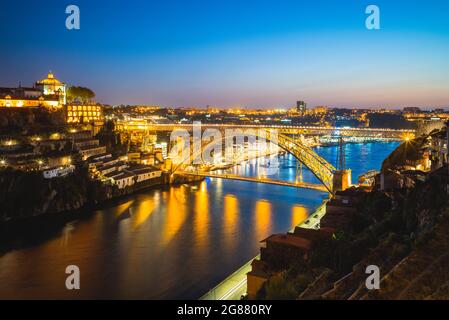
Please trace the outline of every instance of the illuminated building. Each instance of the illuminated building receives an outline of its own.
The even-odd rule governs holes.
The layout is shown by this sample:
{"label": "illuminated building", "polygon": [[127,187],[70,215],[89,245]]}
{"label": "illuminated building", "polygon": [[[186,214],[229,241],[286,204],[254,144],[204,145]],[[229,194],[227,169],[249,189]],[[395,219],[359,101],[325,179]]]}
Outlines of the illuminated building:
{"label": "illuminated building", "polygon": [[20,85],[16,88],[0,88],[0,107],[12,107],[16,108],[29,107],[35,107],[58,108],[65,104],[66,98],[66,85],[55,78],[53,74],[49,73],[46,78],[36,82],[34,87],[23,87]]}
{"label": "illuminated building", "polygon": [[329,110],[330,109],[326,106],[318,106],[312,109],[314,110],[310,111],[315,114],[324,114],[328,112]]}
{"label": "illuminated building", "polygon": [[66,104],[66,84],[63,83],[54,77],[54,74],[51,72],[49,72],[46,78],[36,82],[36,88],[40,89],[43,93],[44,95],[49,96],[58,96],[60,104]]}
{"label": "illuminated building", "polygon": [[99,105],[68,105],[66,108],[66,119],[67,123],[72,123],[76,124],[79,123],[89,123],[93,121],[98,122],[103,122],[104,120],[103,108]]}
{"label": "illuminated building", "polygon": [[304,114],[306,110],[306,106],[307,106],[305,102],[303,101],[297,101],[297,112],[303,114]]}
{"label": "illuminated building", "polygon": [[9,95],[11,94],[2,95],[0,89],[0,107],[14,107],[18,108],[27,107],[38,107],[55,108],[59,107],[59,99],[55,98],[47,97],[40,96],[39,98],[26,98],[21,96]]}
{"label": "illuminated building", "polygon": [[166,142],[162,142],[160,143],[159,143],[155,145],[155,149],[159,149],[161,151],[162,155],[163,158],[165,159],[167,157],[168,153],[168,146]]}

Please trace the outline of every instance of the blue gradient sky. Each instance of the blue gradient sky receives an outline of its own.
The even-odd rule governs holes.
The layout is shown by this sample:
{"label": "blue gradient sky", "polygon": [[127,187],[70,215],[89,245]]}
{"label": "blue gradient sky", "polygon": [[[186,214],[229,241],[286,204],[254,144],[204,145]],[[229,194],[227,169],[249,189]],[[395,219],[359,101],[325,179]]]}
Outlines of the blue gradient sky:
{"label": "blue gradient sky", "polygon": [[[449,106],[449,0],[379,1],[347,0],[283,1],[222,0],[122,1],[106,0],[84,1],[30,1],[25,4],[11,0],[2,2],[0,10],[0,86],[30,85],[51,70],[62,80],[70,84],[88,86],[97,92],[97,101],[114,104],[154,104],[180,106],[223,106],[278,107],[291,106],[299,99],[307,101],[311,105],[327,105],[339,107],[394,107],[415,106],[442,107]],[[69,31],[65,29],[65,7],[70,4],[78,4],[81,11],[81,31]],[[377,4],[381,10],[381,31],[365,30],[365,7],[370,4]]]}

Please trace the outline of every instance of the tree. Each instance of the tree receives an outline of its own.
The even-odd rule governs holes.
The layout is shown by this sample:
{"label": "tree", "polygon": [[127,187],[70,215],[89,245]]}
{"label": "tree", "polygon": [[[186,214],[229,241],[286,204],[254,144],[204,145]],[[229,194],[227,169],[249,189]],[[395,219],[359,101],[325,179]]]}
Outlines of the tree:
{"label": "tree", "polygon": [[270,300],[293,300],[297,298],[299,293],[295,289],[293,281],[287,277],[287,272],[284,271],[274,276],[266,283],[265,288],[265,299]]}
{"label": "tree", "polygon": [[79,86],[72,86],[68,88],[67,93],[67,97],[68,101],[72,102],[77,100],[84,103],[90,102],[95,96],[95,92],[88,88]]}

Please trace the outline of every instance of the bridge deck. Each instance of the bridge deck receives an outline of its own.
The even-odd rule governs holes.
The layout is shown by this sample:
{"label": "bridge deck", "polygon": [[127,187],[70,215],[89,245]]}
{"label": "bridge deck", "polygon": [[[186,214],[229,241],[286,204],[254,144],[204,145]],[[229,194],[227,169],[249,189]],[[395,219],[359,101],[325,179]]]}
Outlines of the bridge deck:
{"label": "bridge deck", "polygon": [[269,184],[285,186],[300,188],[304,188],[316,190],[325,192],[329,192],[324,185],[302,182],[293,182],[262,177],[250,177],[242,176],[231,174],[223,174],[208,172],[187,172],[183,171],[175,174],[184,175],[197,176],[206,177],[226,179],[252,182]]}

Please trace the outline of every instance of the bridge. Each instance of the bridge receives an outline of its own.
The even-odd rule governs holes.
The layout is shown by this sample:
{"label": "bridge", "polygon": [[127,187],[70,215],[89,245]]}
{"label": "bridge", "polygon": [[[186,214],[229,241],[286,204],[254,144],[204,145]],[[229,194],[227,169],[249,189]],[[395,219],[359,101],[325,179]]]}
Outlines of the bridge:
{"label": "bridge", "polygon": [[[280,133],[287,135],[295,135],[316,136],[333,135],[343,137],[358,137],[400,140],[413,139],[416,134],[416,130],[404,130],[381,128],[363,128],[341,127],[306,126],[272,125],[242,125],[228,124],[206,123],[201,123],[201,128],[206,129],[213,128],[221,130],[230,129],[237,129],[276,130]],[[191,132],[196,125],[188,124],[174,124],[170,123],[166,124],[154,123],[150,123],[145,120],[118,120],[117,127],[122,130],[129,131],[165,131],[169,132],[178,129],[183,129]]]}
{"label": "bridge", "polygon": [[[327,191],[333,194],[340,187],[334,188],[334,174],[340,175],[333,165],[320,156],[313,150],[298,140],[270,130],[252,130],[250,135],[263,139],[264,141],[273,143],[293,155],[298,161],[306,166],[317,178],[323,185]],[[181,159],[176,159],[177,163],[171,168],[171,175],[173,180],[176,173],[185,171],[185,167],[190,165],[195,162],[194,160],[202,157],[211,146],[224,142],[227,137],[220,137],[218,141],[213,141],[208,144],[203,145],[193,152],[188,152],[188,155]]]}
{"label": "bridge", "polygon": [[[180,130],[185,132],[194,131],[201,133],[204,129],[216,128],[220,131],[230,129],[234,130],[231,136],[255,136],[277,145],[281,148],[290,153],[313,173],[329,193],[333,194],[339,190],[344,189],[351,184],[350,174],[350,170],[338,170],[299,139],[292,138],[291,135],[338,135],[339,137],[350,136],[366,137],[387,139],[406,140],[413,138],[415,134],[414,130],[375,129],[369,128],[347,128],[325,127],[301,126],[277,126],[255,125],[211,124],[162,124],[150,123],[145,120],[137,121],[130,120],[126,121],[118,121],[117,124],[119,130],[131,131],[135,130],[143,132],[154,131],[162,131],[175,132]],[[184,159],[177,163],[171,171],[172,180],[177,171],[184,171],[185,167],[193,163],[195,159],[202,156],[207,148],[211,145],[215,144],[220,141],[212,141],[206,148],[203,146],[196,152],[191,153]],[[224,143],[227,133],[224,139],[222,135],[219,140]],[[273,181],[273,184],[280,184],[280,181]],[[198,139],[202,142],[202,136]],[[238,180],[248,179],[242,178]],[[310,188],[314,186],[306,186]]]}
{"label": "bridge", "polygon": [[302,182],[293,182],[262,177],[252,177],[242,176],[231,174],[224,174],[208,172],[194,172],[182,171],[175,173],[184,176],[207,177],[214,178],[227,179],[232,180],[252,182],[269,184],[301,188],[311,189],[320,191],[325,192],[329,192],[324,185]]}

